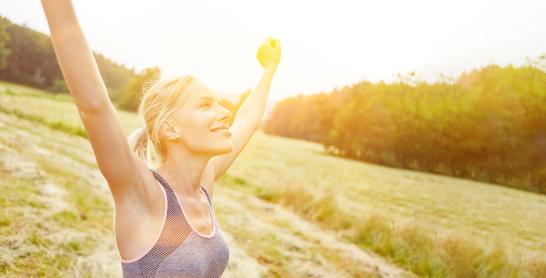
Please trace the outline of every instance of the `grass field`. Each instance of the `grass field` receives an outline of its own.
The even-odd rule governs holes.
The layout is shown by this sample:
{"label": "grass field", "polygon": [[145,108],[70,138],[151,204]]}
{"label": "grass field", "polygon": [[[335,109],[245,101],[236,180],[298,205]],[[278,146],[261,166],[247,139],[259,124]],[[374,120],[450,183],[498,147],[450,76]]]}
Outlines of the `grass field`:
{"label": "grass field", "polygon": [[[214,204],[216,213],[232,249],[226,277],[366,277],[384,276],[399,277],[415,275],[433,277],[545,277],[546,270],[546,196],[483,183],[378,166],[326,155],[319,144],[267,135],[258,131],[225,176],[216,184]],[[113,234],[111,197],[95,162],[89,143],[86,139],[74,104],[65,96],[52,97],[36,90],[0,82],[0,204],[4,209],[0,214],[0,274],[10,276],[60,276],[120,276],[119,261]],[[134,114],[119,112],[120,118],[127,133],[138,125]]]}

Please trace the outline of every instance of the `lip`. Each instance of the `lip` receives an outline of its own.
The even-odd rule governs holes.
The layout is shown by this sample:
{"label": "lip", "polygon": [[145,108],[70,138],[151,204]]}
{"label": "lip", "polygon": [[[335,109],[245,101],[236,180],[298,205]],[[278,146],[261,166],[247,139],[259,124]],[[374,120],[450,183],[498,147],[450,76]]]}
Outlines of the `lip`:
{"label": "lip", "polygon": [[211,132],[215,133],[219,133],[228,134],[230,136],[233,134],[227,129],[225,129],[221,128],[223,129],[219,129]]}

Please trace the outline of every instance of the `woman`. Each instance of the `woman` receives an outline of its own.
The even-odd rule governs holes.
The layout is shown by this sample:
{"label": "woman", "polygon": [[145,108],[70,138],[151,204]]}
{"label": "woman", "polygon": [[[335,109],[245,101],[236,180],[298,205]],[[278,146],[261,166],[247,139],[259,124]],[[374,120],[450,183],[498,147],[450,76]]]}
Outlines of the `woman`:
{"label": "woman", "polygon": [[[263,68],[263,75],[257,86],[240,107],[232,125],[228,126],[230,111],[220,105],[214,92],[196,78],[189,76],[158,82],[147,89],[143,94],[139,108],[139,114],[145,122],[145,127],[134,132],[130,137],[131,145],[125,136],[95,61],[83,35],[70,0],[41,0],[47,18],[56,55],[69,90],[74,99],[94,152],[99,169],[108,183],[115,205],[115,232],[124,277],[219,277],[223,272],[229,259],[229,249],[218,226],[212,205],[213,187],[216,180],[224,174],[257,129],[264,111],[270,84],[279,62],[281,53],[279,41],[268,38],[258,51],[257,57]],[[149,166],[154,157],[159,167],[155,169]]]}

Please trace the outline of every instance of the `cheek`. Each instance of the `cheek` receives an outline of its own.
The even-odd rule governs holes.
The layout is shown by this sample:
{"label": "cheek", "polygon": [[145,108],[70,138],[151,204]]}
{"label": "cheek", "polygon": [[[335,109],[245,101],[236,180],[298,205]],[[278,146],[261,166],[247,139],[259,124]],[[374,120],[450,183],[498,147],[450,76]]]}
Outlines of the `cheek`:
{"label": "cheek", "polygon": [[184,137],[190,145],[199,145],[204,143],[209,144],[219,139],[219,134],[216,134],[210,131],[212,127],[214,120],[214,115],[205,111],[194,111],[190,113],[179,114],[180,119],[179,124],[180,130],[184,133]]}
{"label": "cheek", "polygon": [[210,132],[210,124],[207,118],[201,117],[194,117],[185,123],[183,129],[188,139],[195,142],[201,140],[209,140],[208,137],[214,137],[214,133]]}
{"label": "cheek", "polygon": [[178,123],[179,127],[183,132],[193,134],[200,134],[208,130],[208,119],[204,113],[197,111],[191,112],[181,113],[177,115],[178,119]]}

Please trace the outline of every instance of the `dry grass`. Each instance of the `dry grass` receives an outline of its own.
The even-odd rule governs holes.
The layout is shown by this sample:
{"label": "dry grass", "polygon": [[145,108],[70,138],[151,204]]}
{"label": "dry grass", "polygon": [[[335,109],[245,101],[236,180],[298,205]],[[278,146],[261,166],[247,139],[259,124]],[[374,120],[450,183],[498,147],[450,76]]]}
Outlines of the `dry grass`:
{"label": "dry grass", "polygon": [[[71,129],[58,129],[53,123],[74,117],[63,113],[49,115],[47,110],[38,109],[42,102],[47,103],[48,97],[29,94],[20,95],[12,94],[8,98],[30,98],[25,106],[20,102],[15,106],[9,106],[16,111],[8,114],[0,112],[0,157],[3,162],[0,166],[2,177],[0,184],[0,205],[5,208],[0,214],[0,277],[121,277],[120,266],[113,230],[111,198],[107,187],[97,168],[89,141]],[[404,271],[344,241],[280,207],[275,208],[275,217],[271,216],[269,204],[248,194],[231,190],[226,186],[224,191],[220,185],[215,200],[222,228],[231,248],[230,263],[224,277],[332,277],[376,277],[381,273],[385,276],[398,277],[404,275]],[[66,107],[74,104],[64,101],[52,102],[48,109],[59,109],[69,113]],[[0,94],[0,104],[11,103]],[[44,113],[46,121],[39,117],[40,113]]]}
{"label": "dry grass", "polygon": [[[266,135],[259,131],[221,181],[219,188],[225,187],[217,199],[222,201],[222,194],[237,198],[238,202],[220,201],[219,217],[233,237],[234,244],[240,246],[249,265],[266,266],[255,272],[272,277],[312,274],[314,269],[323,274],[331,271],[350,276],[356,275],[338,270],[348,258],[336,257],[337,252],[330,245],[343,245],[342,237],[366,250],[373,250],[395,263],[423,276],[438,277],[544,277],[546,272],[545,254],[546,240],[546,196],[478,182],[383,167],[326,155],[318,144]],[[35,92],[19,96],[15,93],[0,94],[0,110],[53,127],[59,122],[68,126],[63,132],[75,134],[77,114],[69,101],[49,100]],[[293,230],[297,223],[283,224],[287,230],[280,229],[278,219],[263,217],[260,221],[251,217],[260,206],[249,206],[254,195],[265,201],[278,204],[300,216],[299,222],[315,222],[320,228],[315,233],[336,232],[338,242],[325,246],[317,242],[313,253],[301,256],[295,235],[300,236],[301,230]],[[68,152],[65,160],[75,161],[73,172],[87,173],[81,167],[94,167],[94,161],[88,145],[81,151],[71,140],[56,136],[62,143],[42,148],[54,152]],[[64,212],[53,220],[74,230],[82,223],[79,214]],[[134,114],[120,117],[128,131],[135,125]],[[239,218],[233,218],[233,214],[246,215],[248,223],[257,223],[257,230],[244,226]],[[0,215],[0,226],[12,228],[15,222],[11,217]],[[84,207],[94,207],[93,203],[71,198],[68,193],[64,199]],[[40,202],[17,199],[22,204],[44,211]],[[290,263],[295,258],[303,267],[298,271],[289,272],[295,266]],[[28,239],[38,246],[42,243],[35,236]],[[57,169],[51,166],[43,171],[56,173]],[[34,133],[33,128],[24,126],[25,133]],[[64,111],[58,114],[46,114],[50,111]],[[63,184],[62,180],[51,183]],[[104,225],[110,221],[106,216]],[[30,155],[29,164],[34,161]],[[31,194],[25,191],[20,194]]]}

